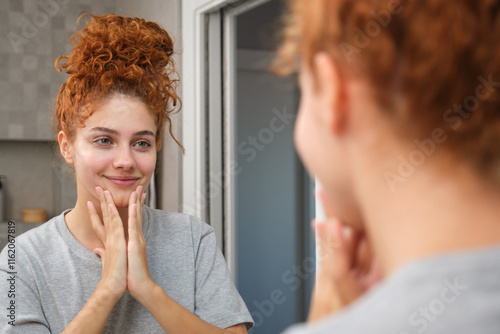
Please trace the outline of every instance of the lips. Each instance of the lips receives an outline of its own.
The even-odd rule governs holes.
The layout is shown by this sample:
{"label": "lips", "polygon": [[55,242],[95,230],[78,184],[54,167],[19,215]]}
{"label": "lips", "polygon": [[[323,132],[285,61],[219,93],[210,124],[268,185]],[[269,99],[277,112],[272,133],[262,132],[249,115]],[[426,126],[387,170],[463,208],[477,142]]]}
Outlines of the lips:
{"label": "lips", "polygon": [[114,184],[120,186],[126,187],[134,185],[134,183],[140,178],[134,177],[133,177],[113,176],[104,176]]}

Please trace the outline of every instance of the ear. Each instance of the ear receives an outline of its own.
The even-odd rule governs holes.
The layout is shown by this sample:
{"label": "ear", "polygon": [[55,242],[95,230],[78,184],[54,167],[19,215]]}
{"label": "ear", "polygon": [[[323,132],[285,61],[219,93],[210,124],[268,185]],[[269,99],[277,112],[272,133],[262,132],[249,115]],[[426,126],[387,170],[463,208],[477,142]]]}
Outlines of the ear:
{"label": "ear", "polygon": [[344,128],[347,103],[345,87],[338,69],[337,65],[331,57],[331,56],[324,52],[320,52],[314,56],[313,63],[316,80],[316,86],[317,92],[322,100],[322,104],[324,107],[322,111],[324,120],[334,134],[338,134],[342,132]]}
{"label": "ear", "polygon": [[64,131],[60,131],[58,134],[58,141],[60,149],[61,154],[64,158],[67,163],[73,166],[74,162],[74,161],[72,153],[72,145],[69,137]]}

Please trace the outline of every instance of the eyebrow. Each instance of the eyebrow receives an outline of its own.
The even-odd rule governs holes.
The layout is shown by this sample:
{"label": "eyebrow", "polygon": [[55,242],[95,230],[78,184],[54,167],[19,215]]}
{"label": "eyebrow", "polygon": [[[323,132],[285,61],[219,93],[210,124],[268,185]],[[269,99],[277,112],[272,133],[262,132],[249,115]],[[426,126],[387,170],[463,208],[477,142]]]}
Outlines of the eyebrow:
{"label": "eyebrow", "polygon": [[[91,129],[90,130],[90,131],[95,132],[105,132],[110,134],[117,135],[119,134],[119,132],[113,129],[111,129],[104,127],[95,127]],[[147,135],[155,137],[155,134],[152,132],[148,130],[145,130],[141,131],[134,133],[134,136],[142,136]]]}

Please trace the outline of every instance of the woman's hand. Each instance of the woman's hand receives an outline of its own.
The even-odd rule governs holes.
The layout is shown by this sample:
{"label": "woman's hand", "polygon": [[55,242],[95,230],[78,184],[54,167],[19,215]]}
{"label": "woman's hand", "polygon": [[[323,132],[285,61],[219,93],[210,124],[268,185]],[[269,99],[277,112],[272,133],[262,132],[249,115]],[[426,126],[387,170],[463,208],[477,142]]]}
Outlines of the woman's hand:
{"label": "woman's hand", "polygon": [[333,216],[330,205],[324,194],[320,191],[319,196],[323,203],[327,217],[326,221],[318,221],[314,223],[319,251],[319,261],[320,265],[318,269],[308,322],[314,322],[343,308],[355,300],[380,279],[371,251],[367,238],[363,233],[345,225]]}
{"label": "woman's hand", "polygon": [[89,213],[93,228],[97,235],[104,245],[104,248],[95,248],[93,252],[100,256],[102,263],[102,277],[98,287],[107,291],[118,300],[123,295],[127,288],[127,269],[126,244],[124,234],[123,224],[113,200],[111,194],[108,190],[104,191],[101,187],[96,187],[96,191],[100,202],[103,220],[102,223],[92,202],[88,202]]}
{"label": "woman's hand", "polygon": [[146,298],[148,292],[152,291],[155,284],[150,274],[147,257],[147,245],[142,230],[142,213],[146,194],[142,192],[143,188],[140,185],[131,195],[129,201],[129,209],[127,254],[128,263],[127,278],[127,284],[129,292],[134,298],[141,302],[141,299]]}

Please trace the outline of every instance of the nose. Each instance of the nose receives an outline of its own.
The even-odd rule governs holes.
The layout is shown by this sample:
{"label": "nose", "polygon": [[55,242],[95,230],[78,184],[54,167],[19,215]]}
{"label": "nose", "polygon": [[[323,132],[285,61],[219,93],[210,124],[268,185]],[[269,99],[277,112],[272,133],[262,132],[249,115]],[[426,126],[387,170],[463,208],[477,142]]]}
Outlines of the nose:
{"label": "nose", "polygon": [[125,171],[133,170],[135,167],[135,162],[132,151],[130,147],[125,145],[116,149],[116,155],[113,163],[113,167],[117,169],[121,169]]}

